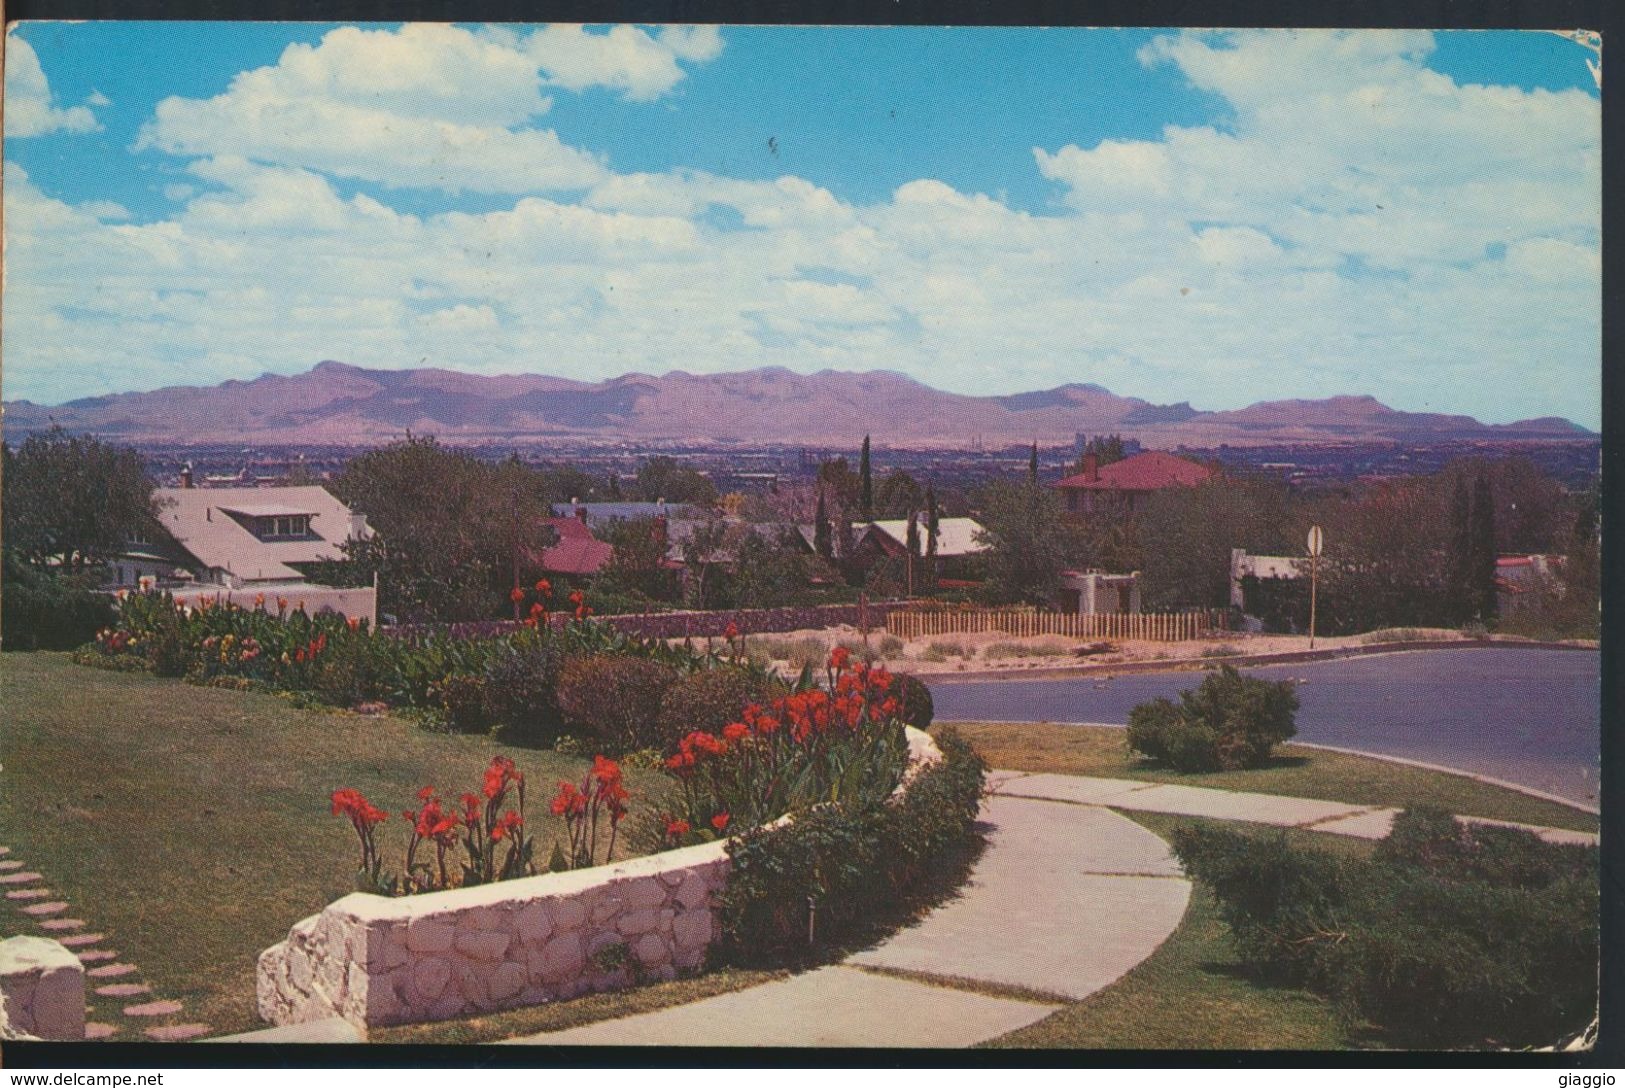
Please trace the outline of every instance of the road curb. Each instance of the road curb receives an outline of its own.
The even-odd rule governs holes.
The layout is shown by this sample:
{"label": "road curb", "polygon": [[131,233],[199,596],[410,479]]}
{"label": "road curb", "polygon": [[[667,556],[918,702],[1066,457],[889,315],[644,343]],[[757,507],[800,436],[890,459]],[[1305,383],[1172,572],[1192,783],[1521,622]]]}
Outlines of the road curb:
{"label": "road curb", "polygon": [[[1601,816],[1600,808],[1510,781],[1479,774],[1458,768],[1400,757],[1354,749],[1293,740],[1288,740],[1287,745],[1361,757],[1461,777],[1555,803],[1592,815]],[[1102,722],[1020,721],[979,718],[958,720],[938,719],[932,724],[949,726],[965,724],[1012,725],[1048,724],[1070,727],[1087,727],[1126,730],[1126,725]],[[1168,783],[1148,782],[1147,785],[1162,785]]]}
{"label": "road curb", "polygon": [[1443,641],[1410,641],[1303,651],[1206,658],[1178,659],[1048,667],[1025,670],[990,670],[920,673],[912,674],[928,685],[932,683],[983,682],[991,680],[1049,680],[1090,677],[1107,678],[1118,675],[1204,671],[1219,665],[1254,666],[1311,662],[1357,657],[1448,649],[1480,649],[1567,650],[1599,652],[1599,648],[1568,643],[1480,639]]}

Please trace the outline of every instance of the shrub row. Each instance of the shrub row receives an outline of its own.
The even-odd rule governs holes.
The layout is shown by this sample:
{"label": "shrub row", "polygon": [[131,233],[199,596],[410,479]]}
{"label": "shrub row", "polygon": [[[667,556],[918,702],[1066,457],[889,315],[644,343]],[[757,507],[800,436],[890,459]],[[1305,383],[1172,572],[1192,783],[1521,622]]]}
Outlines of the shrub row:
{"label": "shrub row", "polygon": [[730,841],[731,874],[720,904],[722,924],[721,957],[742,965],[783,962],[802,958],[809,946],[809,913],[814,913],[813,938],[818,945],[836,942],[879,917],[895,911],[956,853],[971,846],[987,765],[957,733],[946,729],[936,739],[944,758],[919,770],[905,789],[882,802],[869,804],[830,803],[807,811],[787,825],[752,830]]}
{"label": "shrub row", "polygon": [[0,629],[6,650],[68,650],[82,645],[112,621],[113,611],[108,596],[92,591],[93,575],[75,577],[42,572],[14,559],[9,551],[5,554],[3,583],[0,587]]}
{"label": "shrub row", "polygon": [[1520,830],[1460,824],[1447,813],[1420,807],[1403,812],[1369,861],[1290,847],[1284,834],[1263,835],[1184,827],[1175,833],[1174,850],[1188,873],[1213,888],[1247,967],[1262,980],[1307,988],[1330,997],[1349,1018],[1378,1025],[1395,1045],[1412,1047],[1547,1046],[1582,1030],[1596,1013],[1598,980],[1598,855],[1595,847],[1553,845]]}
{"label": "shrub row", "polygon": [[1243,675],[1227,664],[1205,678],[1197,688],[1181,692],[1178,704],[1163,697],[1135,706],[1130,713],[1126,739],[1133,750],[1187,772],[1256,768],[1267,764],[1274,746],[1295,735],[1295,716],[1299,703],[1290,681],[1271,682]]}

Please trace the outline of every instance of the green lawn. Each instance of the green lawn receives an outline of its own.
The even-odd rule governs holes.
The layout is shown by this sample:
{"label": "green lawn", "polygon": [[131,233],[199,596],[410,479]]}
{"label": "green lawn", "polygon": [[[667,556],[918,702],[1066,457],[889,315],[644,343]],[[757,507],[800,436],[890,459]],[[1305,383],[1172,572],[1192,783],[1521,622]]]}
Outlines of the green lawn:
{"label": "green lawn", "polygon": [[[1197,883],[1182,923],[1157,951],[1113,985],[1034,1024],[988,1042],[989,1047],[1196,1049],[1343,1049],[1370,1044],[1366,1035],[1342,1020],[1326,1000],[1305,991],[1257,984],[1243,975],[1239,957],[1211,891]],[[1293,841],[1332,851],[1368,853],[1373,844],[1329,835],[1290,831]],[[1156,814],[1124,813],[1166,839],[1176,826],[1213,822]]]}
{"label": "green lawn", "polygon": [[1598,831],[1598,818],[1590,813],[1461,776],[1289,744],[1279,747],[1273,764],[1264,769],[1200,774],[1182,773],[1143,759],[1128,749],[1125,729],[1045,723],[974,723],[953,725],[995,768],[1141,780],[1396,807],[1419,803],[1434,804],[1454,813],[1590,832]]}
{"label": "green lawn", "polygon": [[[177,1020],[207,1023],[217,1034],[263,1027],[254,1011],[254,966],[259,951],[284,938],[290,925],[353,889],[354,836],[347,822],[330,814],[328,794],[339,786],[354,786],[394,816],[378,832],[387,867],[400,867],[407,834],[399,812],[414,805],[417,788],[433,783],[449,798],[476,788],[492,755],[507,753],[534,784],[527,815],[543,852],[561,831],[545,807],[558,778],[579,779],[587,761],[497,743],[487,738],[432,734],[396,717],[304,710],[277,696],[198,687],[177,681],[75,666],[61,653],[8,653],[0,658],[0,764],[0,841],[72,904],[71,916],[82,918],[153,986],[155,997],[180,999],[187,1008]],[[627,772],[635,810],[649,811],[666,780],[656,772]],[[0,899],[0,933],[40,933],[13,901]],[[115,1023],[120,1000],[93,999],[93,1018]]]}

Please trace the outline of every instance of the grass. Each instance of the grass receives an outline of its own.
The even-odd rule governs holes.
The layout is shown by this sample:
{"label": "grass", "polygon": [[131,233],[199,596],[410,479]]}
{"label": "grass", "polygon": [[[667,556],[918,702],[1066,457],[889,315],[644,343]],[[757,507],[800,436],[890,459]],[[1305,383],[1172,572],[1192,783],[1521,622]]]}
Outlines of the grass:
{"label": "grass", "polygon": [[571,1000],[457,1020],[370,1030],[368,1042],[395,1043],[478,1044],[549,1031],[558,1031],[598,1021],[647,1013],[748,988],[786,977],[790,972],[725,968],[696,977],[663,982],[617,992],[591,995]]}
{"label": "grass", "polygon": [[1465,777],[1368,758],[1288,744],[1279,748],[1271,767],[1253,770],[1188,775],[1141,758],[1127,748],[1125,729],[1040,723],[957,723],[953,726],[997,769],[1132,779],[1347,802],[1351,804],[1403,807],[1415,803],[1432,803],[1454,813],[1590,832],[1599,830],[1596,815]]}
{"label": "grass", "polygon": [[[1197,883],[1182,923],[1155,952],[1113,985],[1038,1022],[981,1045],[1004,1048],[1169,1049],[1343,1049],[1369,1044],[1369,1033],[1344,1022],[1327,1001],[1306,991],[1258,984],[1245,976],[1240,959],[1211,891]],[[1214,822],[1152,814],[1124,813],[1166,839],[1175,826]],[[1369,852],[1372,844],[1293,830],[1294,839],[1311,836],[1316,847],[1354,853]]]}
{"label": "grass", "polygon": [[[498,743],[488,738],[427,733],[396,717],[302,710],[275,696],[198,687],[178,681],[74,666],[62,653],[7,653],[0,661],[0,719],[5,720],[4,789],[0,791],[0,840],[74,906],[73,910],[152,985],[155,997],[181,999],[185,1021],[207,1023],[217,1034],[263,1027],[254,1010],[254,964],[260,951],[285,937],[291,925],[353,889],[354,832],[329,811],[328,793],[352,785],[395,816],[379,830],[387,868],[400,866],[406,835],[397,813],[413,805],[417,788],[431,782],[450,798],[477,786],[485,764],[498,752],[510,755],[536,789],[526,811],[544,857],[560,828],[545,808],[556,779],[579,778],[588,760]],[[635,810],[652,811],[651,796],[666,786],[655,772],[628,771]],[[0,929],[7,933],[40,932],[13,901],[0,899]]]}

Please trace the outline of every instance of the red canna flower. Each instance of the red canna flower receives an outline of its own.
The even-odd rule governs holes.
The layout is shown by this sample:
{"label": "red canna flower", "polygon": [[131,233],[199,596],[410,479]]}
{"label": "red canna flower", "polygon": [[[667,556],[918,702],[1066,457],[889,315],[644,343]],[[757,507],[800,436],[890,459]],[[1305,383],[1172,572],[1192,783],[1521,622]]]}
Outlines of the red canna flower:
{"label": "red canna flower", "polygon": [[347,619],[347,624],[350,631],[355,632],[359,630],[360,622],[359,618],[355,617],[351,617]]}
{"label": "red canna flower", "polygon": [[845,646],[837,646],[832,652],[829,661],[829,668],[838,672],[846,668],[850,658],[850,652]]}
{"label": "red canna flower", "polygon": [[514,587],[510,593],[510,600],[516,603],[521,602],[524,598],[524,591],[518,587]]}
{"label": "red canna flower", "polygon": [[499,841],[515,833],[522,826],[522,820],[518,813],[510,810],[501,817],[491,831],[491,837],[493,841]]}
{"label": "red canna flower", "polygon": [[674,839],[690,832],[691,828],[690,824],[686,820],[679,818],[668,819],[666,826],[666,832],[668,836]]}
{"label": "red canna flower", "polygon": [[619,787],[622,779],[622,771],[618,763],[601,755],[595,755],[591,776],[606,787]]}
{"label": "red canna flower", "polygon": [[736,623],[730,622],[725,629],[724,636],[727,640],[732,641],[740,637],[740,632]]}
{"label": "red canna flower", "polygon": [[534,587],[537,593],[544,595],[551,595],[552,589],[550,581],[544,578],[537,581]]}
{"label": "red canna flower", "polygon": [[711,823],[714,828],[720,832],[726,829],[730,819],[730,815],[725,812],[713,816]]}
{"label": "red canna flower", "polygon": [[749,728],[743,722],[735,722],[724,726],[723,733],[724,739],[730,742],[738,742],[749,736]]}

